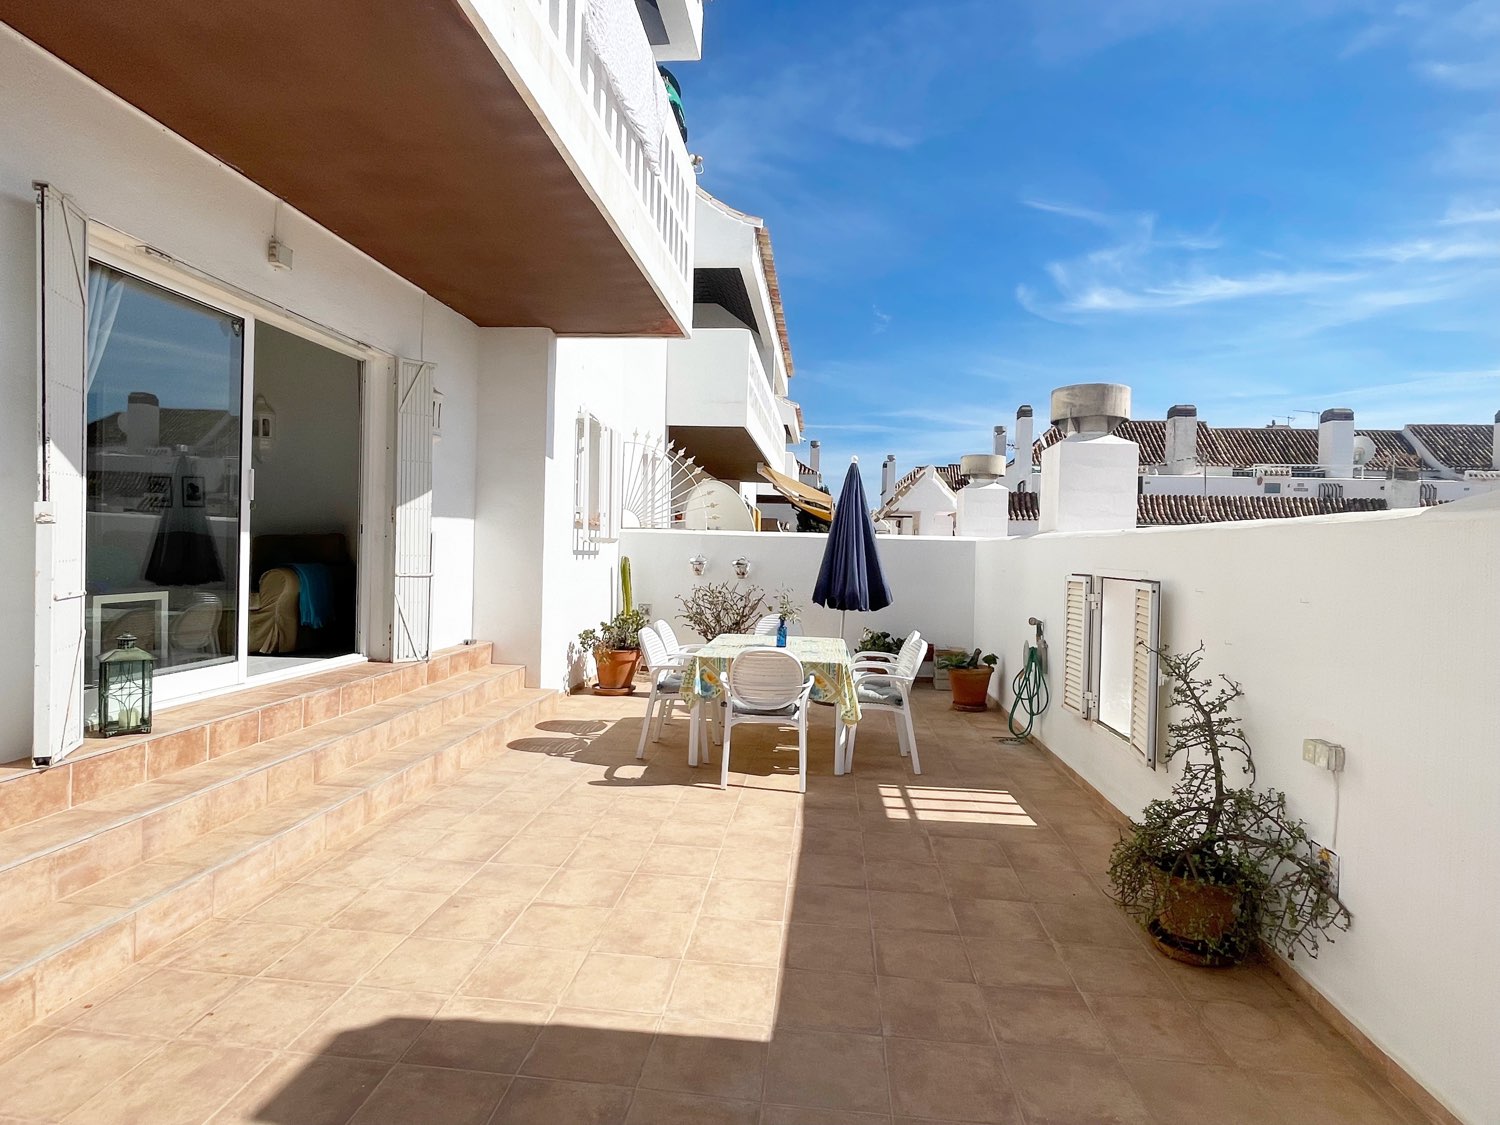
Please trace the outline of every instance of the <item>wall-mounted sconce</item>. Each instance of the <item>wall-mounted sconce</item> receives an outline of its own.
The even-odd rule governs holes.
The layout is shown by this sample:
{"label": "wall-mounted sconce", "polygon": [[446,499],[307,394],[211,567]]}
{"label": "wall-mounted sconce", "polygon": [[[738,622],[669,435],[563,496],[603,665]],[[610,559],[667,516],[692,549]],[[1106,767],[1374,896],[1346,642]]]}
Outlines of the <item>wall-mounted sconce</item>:
{"label": "wall-mounted sconce", "polygon": [[444,393],[434,387],[432,394],[433,414],[433,427],[432,431],[434,443],[442,440]]}
{"label": "wall-mounted sconce", "polygon": [[689,558],[688,562],[695,576],[701,576],[704,572],[707,562],[706,558],[700,553]]}
{"label": "wall-mounted sconce", "polygon": [[750,565],[748,560],[745,556],[740,556],[732,563],[736,576],[742,579],[748,576],[750,569]]}
{"label": "wall-mounted sconce", "polygon": [[274,448],[276,437],[276,413],[263,394],[257,394],[254,401],[251,432],[254,458],[258,461],[266,458]]}
{"label": "wall-mounted sconce", "polygon": [[267,253],[268,262],[274,270],[283,271],[288,271],[292,269],[293,253],[291,248],[274,235],[268,242]]}

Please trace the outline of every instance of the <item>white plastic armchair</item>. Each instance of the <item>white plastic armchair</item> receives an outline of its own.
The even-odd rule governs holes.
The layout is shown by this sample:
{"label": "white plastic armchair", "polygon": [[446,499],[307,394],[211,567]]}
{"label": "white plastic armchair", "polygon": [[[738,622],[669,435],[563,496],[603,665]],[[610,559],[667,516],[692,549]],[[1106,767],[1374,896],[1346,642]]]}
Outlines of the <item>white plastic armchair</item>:
{"label": "white plastic armchair", "polygon": [[667,620],[660,619],[655,622],[655,629],[669,654],[674,656],[683,653],[692,653],[704,647],[700,644],[691,644],[685,645],[680,642],[673,628]]}
{"label": "white plastic armchair", "polygon": [[[856,661],[854,665],[855,691],[862,713],[887,712],[893,715],[901,755],[910,758],[914,774],[921,775],[920,761],[912,719],[910,693],[926,649],[926,643],[915,630],[906,640],[894,661]],[[841,772],[851,772],[858,727],[847,731],[844,740],[844,759]]]}
{"label": "white plastic armchair", "polygon": [[739,654],[731,664],[727,679],[727,701],[722,751],[721,788],[728,788],[732,735],[735,725],[754,723],[798,727],[799,792],[806,792],[808,719],[813,677],[806,674],[801,661],[784,650],[772,648],[753,648]]}
{"label": "white plastic armchair", "polygon": [[641,632],[641,642],[652,677],[652,686],[636,755],[637,760],[644,758],[647,738],[652,732],[654,719],[654,742],[660,742],[665,723],[676,706],[688,712],[690,705],[682,691],[686,665],[689,658],[685,653],[671,654],[656,630],[646,626]]}

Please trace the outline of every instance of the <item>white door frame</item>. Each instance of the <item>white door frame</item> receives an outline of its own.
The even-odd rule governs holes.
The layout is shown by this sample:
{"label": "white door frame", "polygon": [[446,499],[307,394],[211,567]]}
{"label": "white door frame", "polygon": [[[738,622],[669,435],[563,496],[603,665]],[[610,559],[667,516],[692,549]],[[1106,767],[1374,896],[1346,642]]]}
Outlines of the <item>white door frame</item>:
{"label": "white door frame", "polygon": [[239,607],[236,661],[206,669],[174,673],[158,681],[158,701],[169,705],[243,686],[248,680],[249,556],[253,404],[254,398],[254,326],[259,321],[359,361],[361,382],[360,529],[357,556],[356,649],[368,659],[389,660],[394,556],[391,548],[389,521],[393,452],[392,404],[396,362],[394,355],[364,343],[153,250],[117,230],[91,221],[89,225],[89,257],[245,321],[242,396],[242,442]]}

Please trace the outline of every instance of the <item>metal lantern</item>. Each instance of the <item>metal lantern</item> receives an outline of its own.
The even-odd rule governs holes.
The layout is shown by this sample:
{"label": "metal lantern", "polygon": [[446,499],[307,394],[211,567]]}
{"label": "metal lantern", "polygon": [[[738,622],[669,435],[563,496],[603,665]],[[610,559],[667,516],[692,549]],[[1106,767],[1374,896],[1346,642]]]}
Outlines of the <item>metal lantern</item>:
{"label": "metal lantern", "polygon": [[99,662],[98,693],[99,734],[105,737],[128,734],[150,733],[152,728],[152,692],[154,665],[154,657],[137,646],[135,636],[124,634],[117,639],[117,648],[101,657]]}

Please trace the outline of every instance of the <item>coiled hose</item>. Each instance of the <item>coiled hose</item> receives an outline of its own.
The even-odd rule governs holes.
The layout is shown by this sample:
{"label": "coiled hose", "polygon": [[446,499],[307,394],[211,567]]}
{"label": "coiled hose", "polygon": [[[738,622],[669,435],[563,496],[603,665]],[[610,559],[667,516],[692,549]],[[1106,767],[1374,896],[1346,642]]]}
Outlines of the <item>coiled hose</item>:
{"label": "coiled hose", "polygon": [[[1030,736],[1035,719],[1048,708],[1050,696],[1046,681],[1043,655],[1039,645],[1028,645],[1025,662],[1012,681],[1013,703],[1010,709],[1008,723],[1011,734],[1016,741],[1024,741]],[[1025,713],[1024,728],[1018,725],[1018,715],[1021,711]]]}

